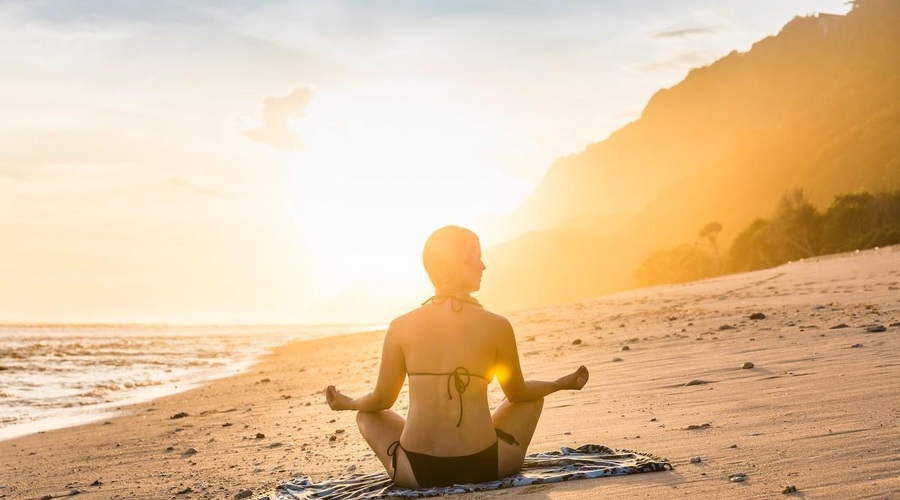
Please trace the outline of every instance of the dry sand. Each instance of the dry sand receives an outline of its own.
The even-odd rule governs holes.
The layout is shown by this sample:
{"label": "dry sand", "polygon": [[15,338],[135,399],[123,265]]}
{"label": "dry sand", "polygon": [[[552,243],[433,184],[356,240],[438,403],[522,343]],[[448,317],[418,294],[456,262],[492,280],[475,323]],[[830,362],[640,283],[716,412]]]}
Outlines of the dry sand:
{"label": "dry sand", "polygon": [[[510,495],[523,499],[634,498],[779,498],[787,485],[797,486],[793,496],[808,498],[900,498],[900,246],[794,263],[768,270],[687,284],[636,290],[595,299],[512,314],[526,376],[551,379],[583,363],[592,370],[592,379],[582,392],[557,393],[548,399],[530,451],[540,451],[587,443],[644,451],[667,457],[676,467],[672,471],[544,485],[458,496],[459,500]],[[0,498],[38,498],[80,492],[79,498],[231,498],[243,488],[259,495],[297,474],[318,478],[379,470],[379,465],[355,429],[353,413],[328,411],[321,390],[330,382],[352,395],[370,390],[376,374],[383,331],[292,344],[277,349],[249,373],[214,382],[198,389],[126,408],[122,416],[92,424],[0,442]],[[743,483],[728,482],[729,473],[747,473]],[[491,386],[491,401],[499,403],[501,395],[495,383]],[[405,390],[395,408],[405,412]],[[874,325],[885,326],[885,332],[867,332]],[[765,319],[749,319],[752,313],[764,313]]]}

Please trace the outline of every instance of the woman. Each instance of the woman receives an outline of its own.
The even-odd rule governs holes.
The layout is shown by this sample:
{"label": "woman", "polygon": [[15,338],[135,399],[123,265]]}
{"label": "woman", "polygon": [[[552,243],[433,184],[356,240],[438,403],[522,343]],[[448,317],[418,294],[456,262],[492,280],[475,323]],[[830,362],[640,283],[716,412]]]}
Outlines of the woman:
{"label": "woman", "polygon": [[[507,319],[485,310],[470,294],[480,288],[483,266],[479,240],[473,232],[457,226],[447,226],[436,231],[427,239],[422,260],[437,293],[419,308],[396,319],[391,323],[385,337],[379,374],[374,390],[369,394],[353,400],[330,385],[326,390],[326,398],[331,410],[356,410],[359,430],[398,486],[425,487],[489,481],[517,473],[520,469],[540,415],[544,397],[559,390],[580,390],[588,380],[588,371],[584,366],[554,381],[525,381],[521,370],[513,330]],[[410,406],[406,421],[390,409],[396,400],[408,374]],[[491,414],[488,404],[487,386],[496,377],[507,399]]]}

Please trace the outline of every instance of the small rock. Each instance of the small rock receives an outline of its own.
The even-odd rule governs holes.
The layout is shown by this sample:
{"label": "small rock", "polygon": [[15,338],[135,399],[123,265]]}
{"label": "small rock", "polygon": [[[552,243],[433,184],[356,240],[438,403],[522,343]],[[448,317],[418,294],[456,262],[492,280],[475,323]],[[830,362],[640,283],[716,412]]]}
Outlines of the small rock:
{"label": "small rock", "polygon": [[243,489],[234,495],[234,499],[238,500],[248,498],[253,495],[253,491],[249,489]]}
{"label": "small rock", "polygon": [[699,425],[695,424],[692,424],[687,427],[686,430],[696,430],[711,427],[711,423],[704,423]]}
{"label": "small rock", "polygon": [[721,325],[718,329],[719,331],[730,330],[735,329],[735,327],[730,325],[726,325],[728,324],[724,325]]}
{"label": "small rock", "polygon": [[742,482],[745,480],[745,476],[733,476],[729,478],[731,482],[736,482],[734,483]]}
{"label": "small rock", "polygon": [[182,495],[180,494],[185,494],[193,492],[192,488],[191,487],[187,487],[182,490],[178,491],[177,494]]}
{"label": "small rock", "polygon": [[81,493],[81,491],[77,489],[71,489],[69,493],[68,492],[68,496],[73,496],[77,495]]}
{"label": "small rock", "polygon": [[900,322],[895,322],[888,325],[891,327],[900,327]]}
{"label": "small rock", "polygon": [[183,455],[188,456],[195,454],[199,452],[194,448],[193,447],[186,449],[183,453]]}
{"label": "small rock", "polygon": [[690,460],[691,463],[701,463],[701,457],[697,456],[693,457]]}
{"label": "small rock", "polygon": [[172,419],[178,419],[187,417],[190,415],[186,412],[180,412],[175,414],[170,417]]}
{"label": "small rock", "polygon": [[271,379],[267,378],[264,378],[260,380],[259,383],[267,383],[271,382]]}
{"label": "small rock", "polygon": [[694,379],[684,384],[684,386],[689,386],[702,385],[710,383],[710,382],[704,380],[698,379]]}
{"label": "small rock", "polygon": [[747,361],[749,362],[744,362],[742,366],[742,369],[750,369],[754,368],[755,365],[751,362]]}
{"label": "small rock", "polygon": [[50,500],[54,497],[53,496],[52,494],[48,494],[41,497],[40,496],[40,500]]}
{"label": "small rock", "polygon": [[255,437],[257,438],[255,439],[261,439],[265,438],[265,435],[262,433],[257,433]]}
{"label": "small rock", "polygon": [[175,450],[175,448],[171,446],[168,446],[165,450],[166,452],[170,452]]}
{"label": "small rock", "polygon": [[337,436],[336,435],[332,435],[329,437],[329,441],[333,442],[337,440]]}
{"label": "small rock", "polygon": [[754,313],[749,316],[749,319],[754,320],[761,320],[766,318],[766,314],[759,312],[755,313]]}
{"label": "small rock", "polygon": [[845,323],[840,323],[840,324],[830,327],[830,329],[840,329],[847,328],[850,326]]}
{"label": "small rock", "polygon": [[98,479],[94,481],[89,485],[92,486],[99,486],[103,484],[99,479]]}
{"label": "small rock", "polygon": [[572,345],[578,345],[582,344],[582,340],[580,339],[575,339],[574,341],[573,339]]}
{"label": "small rock", "polygon": [[882,325],[871,325],[866,328],[867,333],[875,333],[882,332],[886,331],[886,327]]}
{"label": "small rock", "polygon": [[621,362],[622,360],[622,358],[617,357],[613,357],[612,360],[612,362]]}
{"label": "small rock", "polygon": [[738,448],[738,445],[737,444],[733,444],[728,448],[734,449]]}
{"label": "small rock", "polygon": [[222,427],[229,427],[233,425],[233,424],[229,422],[226,422],[222,424]]}
{"label": "small rock", "polygon": [[354,464],[352,464],[348,466],[347,469],[348,472],[352,472],[356,470],[357,466]]}
{"label": "small rock", "polygon": [[788,495],[787,494],[795,493],[798,491],[795,485],[788,485],[782,490],[782,494]]}
{"label": "small rock", "polygon": [[335,434],[341,434],[345,432],[345,430],[343,429],[336,429],[335,432]]}
{"label": "small rock", "polygon": [[860,343],[856,343],[850,346],[852,348],[860,348],[864,347],[864,345]]}
{"label": "small rock", "polygon": [[620,351],[629,351],[630,349],[630,347],[626,345],[620,348]]}

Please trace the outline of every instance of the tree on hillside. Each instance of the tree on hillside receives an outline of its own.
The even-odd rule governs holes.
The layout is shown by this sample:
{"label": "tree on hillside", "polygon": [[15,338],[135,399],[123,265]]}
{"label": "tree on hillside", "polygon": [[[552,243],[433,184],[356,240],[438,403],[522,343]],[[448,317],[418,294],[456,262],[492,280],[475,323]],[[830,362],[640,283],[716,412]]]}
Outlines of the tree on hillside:
{"label": "tree on hillside", "polygon": [[817,210],[807,199],[802,190],[798,189],[786,194],[780,201],[772,225],[781,259],[784,262],[818,255],[821,243],[821,217]]}

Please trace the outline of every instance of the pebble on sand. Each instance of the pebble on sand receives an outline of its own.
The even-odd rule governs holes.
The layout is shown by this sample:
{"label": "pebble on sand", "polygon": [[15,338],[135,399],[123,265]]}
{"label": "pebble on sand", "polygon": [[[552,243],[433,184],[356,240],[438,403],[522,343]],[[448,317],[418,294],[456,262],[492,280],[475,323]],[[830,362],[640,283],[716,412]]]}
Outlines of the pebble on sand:
{"label": "pebble on sand", "polygon": [[234,499],[238,500],[248,498],[253,495],[253,491],[249,489],[243,489],[234,495]]}
{"label": "pebble on sand", "polygon": [[766,314],[759,312],[758,312],[751,314],[748,319],[755,320],[761,320],[766,318]]}
{"label": "pebble on sand", "polygon": [[693,457],[690,460],[691,463],[701,463],[701,457],[697,456]]}
{"label": "pebble on sand", "polygon": [[728,478],[731,482],[743,482],[746,478],[746,474],[742,472],[738,472],[729,475]]}
{"label": "pebble on sand", "polygon": [[578,345],[582,344],[582,340],[580,339],[575,339],[572,343],[572,345]]}
{"label": "pebble on sand", "polygon": [[755,365],[751,362],[747,361],[749,362],[744,362],[742,366],[742,369],[750,369],[754,368]]}
{"label": "pebble on sand", "polygon": [[622,360],[622,358],[617,357],[613,357],[612,360],[612,362],[621,362]]}
{"label": "pebble on sand", "polygon": [[867,333],[875,333],[882,332],[886,331],[886,327],[882,325],[871,325],[866,328]]}
{"label": "pebble on sand", "polygon": [[630,349],[630,347],[626,345],[620,348],[620,351],[629,351]]}
{"label": "pebble on sand", "polygon": [[786,485],[782,491],[782,494],[788,495],[787,494],[795,493],[798,491],[795,485]]}
{"label": "pebble on sand", "polygon": [[852,348],[860,348],[864,347],[864,345],[860,343],[856,343],[850,346]]}
{"label": "pebble on sand", "polygon": [[850,326],[845,323],[840,323],[840,324],[830,327],[830,329],[840,329],[847,328]]}
{"label": "pebble on sand", "polygon": [[186,412],[180,412],[175,414],[170,417],[172,419],[178,419],[187,417],[190,415]]}
{"label": "pebble on sand", "polygon": [[685,388],[687,386],[691,386],[708,384],[711,382],[699,379],[694,379],[684,384]]}
{"label": "pebble on sand", "polygon": [[183,452],[183,455],[188,456],[198,453],[198,449],[197,451],[196,449],[192,447],[187,449]]}

